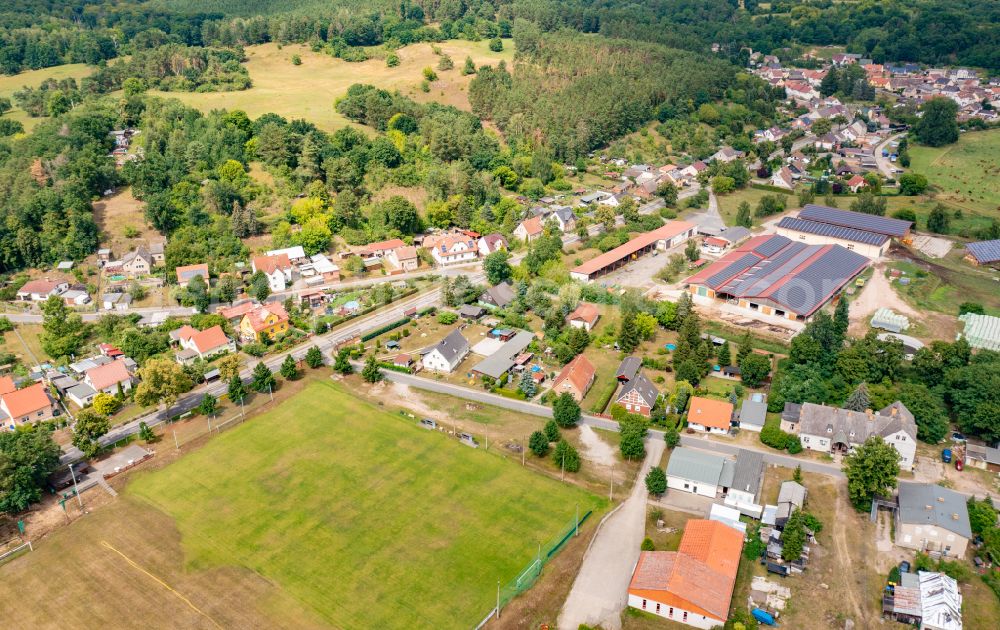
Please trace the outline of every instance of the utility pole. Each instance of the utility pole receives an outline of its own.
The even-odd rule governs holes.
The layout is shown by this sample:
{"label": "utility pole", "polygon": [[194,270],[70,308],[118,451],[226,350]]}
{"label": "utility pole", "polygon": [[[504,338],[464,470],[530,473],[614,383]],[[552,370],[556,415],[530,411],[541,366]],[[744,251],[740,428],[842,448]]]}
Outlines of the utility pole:
{"label": "utility pole", "polygon": [[176,430],[173,430],[172,432],[175,439],[175,446],[179,451],[179,442],[176,435]]}
{"label": "utility pole", "polygon": [[488,426],[484,421],[483,426],[484,424],[485,442],[485,450],[488,451],[489,443],[488,430]]}
{"label": "utility pole", "polygon": [[273,393],[272,386],[269,382],[269,393],[271,402],[273,402]]}
{"label": "utility pole", "polygon": [[525,466],[525,458],[527,446],[527,438],[525,438],[522,442],[521,447],[522,445],[522,466]]}
{"label": "utility pole", "polygon": [[609,497],[609,502],[613,502],[613,476],[614,470],[612,465],[611,472],[610,482]]}
{"label": "utility pole", "polygon": [[499,619],[500,615],[500,584],[501,586],[500,578],[498,578],[497,583],[497,595],[496,614],[496,618]]}
{"label": "utility pole", "polygon": [[82,498],[80,495],[74,470],[72,464],[70,464],[69,467],[74,485],[74,489],[82,512],[83,508]]}
{"label": "utility pole", "polygon": [[576,507],[575,536],[579,536],[579,525],[580,521],[579,516],[579,505],[577,502]]}

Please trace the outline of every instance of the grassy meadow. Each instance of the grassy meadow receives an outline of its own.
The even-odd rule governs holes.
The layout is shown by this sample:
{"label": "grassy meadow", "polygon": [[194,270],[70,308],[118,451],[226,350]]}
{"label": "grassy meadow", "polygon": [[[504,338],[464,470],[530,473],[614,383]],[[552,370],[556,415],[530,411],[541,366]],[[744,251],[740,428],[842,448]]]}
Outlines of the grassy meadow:
{"label": "grassy meadow", "polygon": [[[454,40],[437,44],[443,52],[451,57],[456,66],[450,71],[437,71],[439,79],[431,84],[430,92],[424,94],[420,89],[423,67],[436,68],[439,58],[428,43],[414,44],[397,50],[401,63],[392,69],[386,66],[384,48],[372,48],[369,52],[374,58],[358,63],[349,63],[320,52],[313,52],[308,46],[267,44],[246,47],[247,67],[254,85],[249,90],[234,92],[153,92],[165,97],[176,98],[189,105],[205,112],[215,109],[243,109],[252,119],[270,111],[290,119],[304,118],[326,131],[333,131],[351,123],[333,109],[336,99],[345,95],[349,87],[356,83],[368,83],[388,90],[398,90],[420,102],[436,101],[468,110],[467,86],[473,77],[459,74],[466,56],[471,56],[476,65],[497,63],[501,60],[512,61],[514,44],[508,39],[502,52],[496,53],[489,50],[487,41],[474,42]],[[301,56],[302,64],[296,67],[292,62],[292,55]]]}
{"label": "grassy meadow", "polygon": [[[10,98],[13,103],[13,94],[25,87],[38,87],[41,83],[50,78],[58,80],[69,78],[74,78],[78,81],[92,72],[91,68],[84,64],[67,64],[38,70],[27,71],[14,75],[0,75],[0,97]],[[16,106],[3,116],[22,122],[27,132],[29,130],[46,118],[31,118],[22,110]]]}
{"label": "grassy meadow", "polygon": [[1000,130],[965,132],[955,144],[937,148],[914,145],[910,148],[912,172],[926,175],[931,185],[939,189],[937,199],[970,213],[1000,218],[1000,187],[995,183],[1000,173],[1000,162],[996,159],[1000,152]]}
{"label": "grassy meadow", "polygon": [[[298,395],[162,469],[136,477],[115,503],[50,536],[35,552],[0,568],[0,578],[20,588],[0,590],[0,605],[12,627],[31,627],[64,614],[89,625],[116,625],[116,615],[125,613],[130,622],[154,626],[167,617],[185,627],[312,627],[445,628],[474,626],[494,604],[497,579],[510,580],[533,558],[538,543],[549,540],[579,510],[604,507],[606,501],[577,488],[531,472],[482,450],[474,450],[350,395],[343,386],[323,380],[309,385]],[[62,583],[57,596],[47,584]]]}

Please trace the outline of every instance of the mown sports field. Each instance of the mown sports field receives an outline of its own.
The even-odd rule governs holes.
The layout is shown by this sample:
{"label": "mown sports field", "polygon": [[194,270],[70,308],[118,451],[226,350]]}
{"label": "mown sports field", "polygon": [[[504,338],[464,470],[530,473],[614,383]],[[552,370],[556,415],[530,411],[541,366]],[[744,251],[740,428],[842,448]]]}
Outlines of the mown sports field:
{"label": "mown sports field", "polygon": [[38,627],[63,618],[81,626],[134,627],[181,627],[218,627],[469,628],[494,606],[497,580],[509,581],[534,557],[538,543],[547,541],[580,511],[606,507],[603,499],[530,471],[485,451],[466,447],[440,433],[419,429],[413,420],[385,412],[350,395],[341,385],[320,380],[278,407],[218,437],[159,471],[139,474],[116,501],[37,543],[36,550],[0,568],[0,581],[19,587],[0,589],[0,604],[6,627]]}

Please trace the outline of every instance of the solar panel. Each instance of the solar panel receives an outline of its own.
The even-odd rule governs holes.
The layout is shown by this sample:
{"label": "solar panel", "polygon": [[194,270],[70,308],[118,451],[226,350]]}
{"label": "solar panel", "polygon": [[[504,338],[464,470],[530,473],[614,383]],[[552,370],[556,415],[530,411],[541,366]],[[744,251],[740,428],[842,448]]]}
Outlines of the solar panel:
{"label": "solar panel", "polygon": [[773,255],[791,242],[788,238],[776,235],[759,244],[754,250],[762,256],[768,257]]}
{"label": "solar panel", "polygon": [[884,234],[889,236],[900,237],[904,236],[912,225],[912,222],[891,218],[844,210],[813,204],[808,204],[799,212],[799,218],[845,227]]}
{"label": "solar panel", "polygon": [[819,246],[810,246],[800,243],[789,242],[789,246],[781,250],[774,257],[762,260],[751,272],[739,278],[737,282],[731,283],[726,292],[736,296],[761,295],[773,284],[786,275],[816,252]]}
{"label": "solar panel", "polygon": [[870,262],[868,258],[839,246],[832,246],[826,253],[819,257],[772,293],[770,298],[801,315],[809,315],[814,311]]}
{"label": "solar panel", "polygon": [[776,225],[779,227],[822,236],[872,245],[881,246],[890,238],[884,234],[824,223],[800,218],[785,217]]}
{"label": "solar panel", "polygon": [[705,284],[714,288],[732,277],[754,265],[761,257],[753,253],[747,253],[728,265],[720,271],[706,279]]}
{"label": "solar panel", "polygon": [[978,262],[983,264],[1000,261],[1000,239],[996,240],[984,241],[970,243],[966,245],[966,249],[975,257]]}

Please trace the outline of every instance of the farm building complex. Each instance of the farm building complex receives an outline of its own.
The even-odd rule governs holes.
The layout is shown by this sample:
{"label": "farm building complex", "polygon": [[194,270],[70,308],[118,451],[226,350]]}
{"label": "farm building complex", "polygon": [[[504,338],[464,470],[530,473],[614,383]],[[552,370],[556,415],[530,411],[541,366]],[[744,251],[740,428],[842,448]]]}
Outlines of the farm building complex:
{"label": "farm building complex", "polygon": [[779,235],[767,235],[753,238],[686,280],[689,291],[696,296],[722,299],[754,312],[796,320],[804,320],[810,317],[848,283],[870,265],[871,259],[839,245],[831,244],[824,245],[800,243]]}
{"label": "farm building complex", "polygon": [[696,234],[696,225],[683,221],[671,221],[655,230],[641,234],[622,245],[598,256],[572,269],[570,275],[574,280],[588,281],[611,272],[627,264],[638,257],[655,249],[669,249],[685,242]]}
{"label": "farm building complex", "polygon": [[798,218],[804,220],[882,235],[902,241],[908,240],[913,223],[905,220],[846,210],[814,204],[806,204],[799,213]]}
{"label": "farm building complex", "polygon": [[993,240],[967,243],[966,248],[967,254],[966,258],[975,265],[990,265],[1000,263],[1000,239]]}

